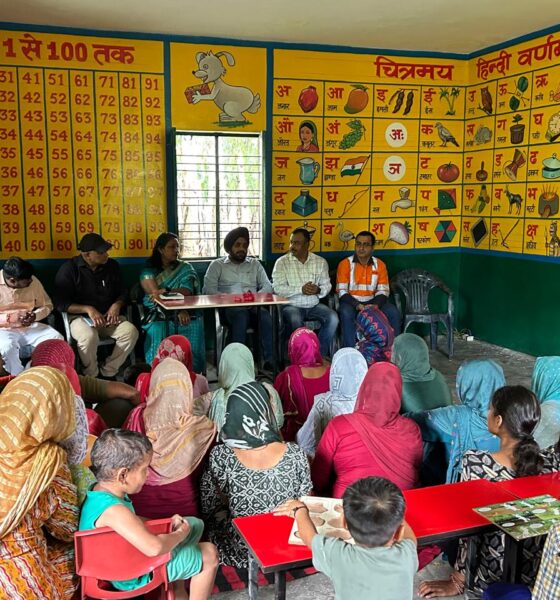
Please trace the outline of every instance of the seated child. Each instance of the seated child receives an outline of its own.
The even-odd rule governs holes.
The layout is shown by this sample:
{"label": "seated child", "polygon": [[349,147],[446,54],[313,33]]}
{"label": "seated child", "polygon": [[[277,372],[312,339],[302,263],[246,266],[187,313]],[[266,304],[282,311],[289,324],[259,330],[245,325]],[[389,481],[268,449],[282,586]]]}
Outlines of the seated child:
{"label": "seated child", "polygon": [[418,565],[416,538],[408,524],[404,521],[405,501],[401,490],[389,480],[379,477],[368,477],[359,480],[347,488],[343,496],[343,521],[356,542],[352,545],[340,539],[318,535],[305,505],[297,500],[290,500],[275,510],[275,514],[293,516],[297,522],[299,536],[312,551],[314,567],[329,576],[333,582],[336,600],[371,600],[374,589],[375,600],[411,600],[413,596],[413,581]]}
{"label": "seated child", "polygon": [[[180,515],[172,516],[172,533],[155,535],[148,530],[141,519],[135,515],[133,507],[128,495],[139,492],[145,482],[152,455],[152,445],[147,437],[135,432],[117,429],[106,429],[94,444],[91,455],[92,469],[99,481],[88,493],[82,509],[79,530],[109,526],[147,556],[155,556],[172,551],[172,557],[167,566],[168,581],[173,582],[174,597],[179,600],[185,600],[189,598],[185,591],[184,580],[191,578],[190,600],[206,600],[210,597],[218,564],[218,558],[215,546],[211,543],[199,542],[205,526],[201,520],[191,517],[183,519]],[[150,573],[132,580],[110,582],[117,590],[133,590],[150,582]]]}

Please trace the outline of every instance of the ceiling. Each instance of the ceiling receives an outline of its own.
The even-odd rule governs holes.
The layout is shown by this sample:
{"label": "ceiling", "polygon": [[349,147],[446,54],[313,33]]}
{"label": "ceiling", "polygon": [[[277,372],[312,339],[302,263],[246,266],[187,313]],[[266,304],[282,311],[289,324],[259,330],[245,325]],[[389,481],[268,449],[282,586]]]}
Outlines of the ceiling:
{"label": "ceiling", "polygon": [[468,53],[557,24],[560,17],[558,0],[271,0],[0,0],[0,21],[93,29],[231,38],[260,41],[303,43],[387,49],[435,51],[457,53]]}

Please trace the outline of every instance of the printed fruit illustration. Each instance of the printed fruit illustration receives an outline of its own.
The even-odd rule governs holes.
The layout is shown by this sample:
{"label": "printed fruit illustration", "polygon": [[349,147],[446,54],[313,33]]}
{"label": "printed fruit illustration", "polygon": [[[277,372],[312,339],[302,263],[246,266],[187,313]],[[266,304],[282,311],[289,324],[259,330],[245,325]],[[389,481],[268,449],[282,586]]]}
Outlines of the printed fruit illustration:
{"label": "printed fruit illustration", "polygon": [[459,177],[460,172],[458,166],[451,162],[441,165],[437,170],[437,176],[439,180],[445,183],[450,183],[454,181]]}
{"label": "printed fruit illustration", "polygon": [[364,110],[369,102],[369,98],[366,87],[361,85],[353,85],[354,89],[350,93],[347,100],[346,104],[344,107],[344,111],[349,114],[355,114],[360,112]]}
{"label": "printed fruit illustration", "polygon": [[311,85],[301,91],[298,99],[298,103],[303,112],[307,113],[313,110],[317,106],[319,98],[317,91],[315,87]]}

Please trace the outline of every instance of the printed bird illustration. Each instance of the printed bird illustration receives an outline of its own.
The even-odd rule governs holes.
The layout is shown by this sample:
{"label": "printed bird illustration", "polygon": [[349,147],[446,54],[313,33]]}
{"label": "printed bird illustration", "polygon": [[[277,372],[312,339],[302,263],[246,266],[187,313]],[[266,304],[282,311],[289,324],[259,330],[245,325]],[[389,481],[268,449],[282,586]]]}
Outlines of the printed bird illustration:
{"label": "printed bird illustration", "polygon": [[448,142],[450,142],[457,147],[460,147],[452,133],[439,122],[436,122],[435,126],[438,131],[438,135],[442,141],[442,147],[446,147]]}
{"label": "printed bird illustration", "polygon": [[339,240],[343,242],[343,250],[347,250],[350,241],[356,237],[352,232],[348,230],[344,230],[344,225],[342,221],[339,221],[338,226],[337,225],[339,231],[338,236]]}

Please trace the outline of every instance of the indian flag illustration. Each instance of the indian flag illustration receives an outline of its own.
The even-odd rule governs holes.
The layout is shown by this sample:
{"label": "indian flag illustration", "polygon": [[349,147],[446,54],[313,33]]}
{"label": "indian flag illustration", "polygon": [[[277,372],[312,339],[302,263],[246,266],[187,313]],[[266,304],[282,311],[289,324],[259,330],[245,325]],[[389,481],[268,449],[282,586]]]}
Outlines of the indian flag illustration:
{"label": "indian flag illustration", "polygon": [[348,159],[344,164],[341,169],[341,176],[354,175],[360,175],[362,172],[370,156],[359,156],[354,158]]}

